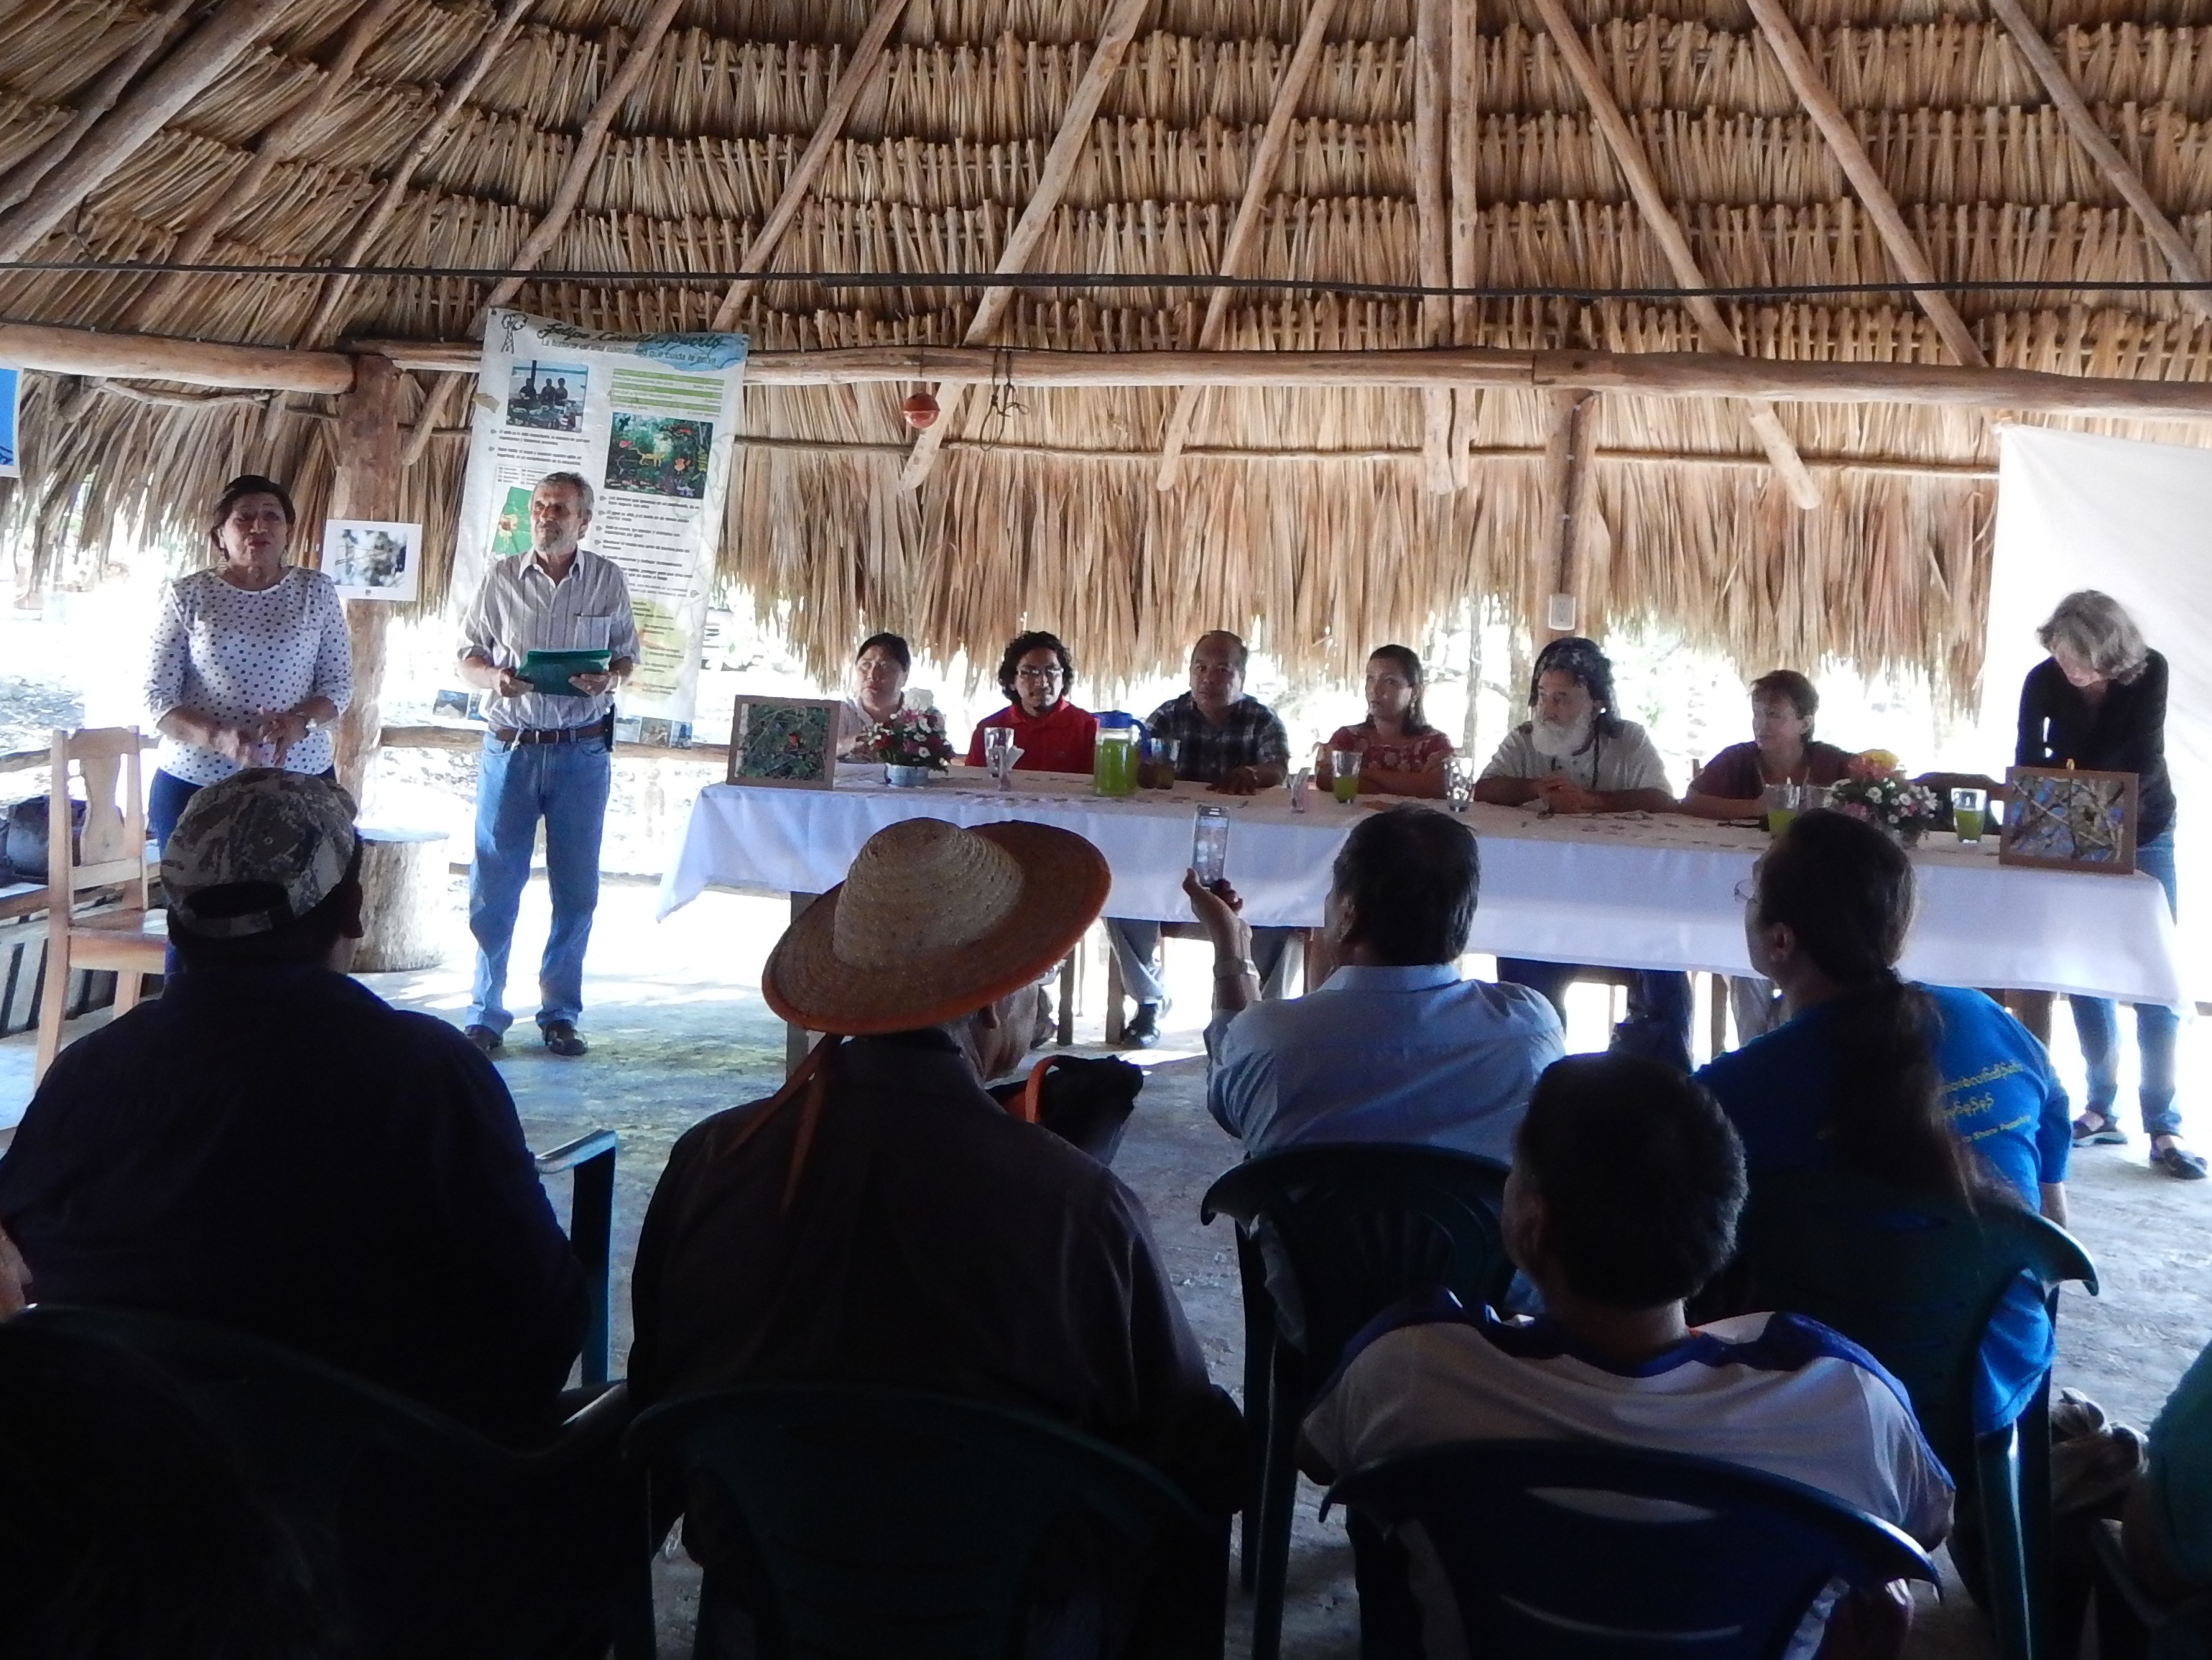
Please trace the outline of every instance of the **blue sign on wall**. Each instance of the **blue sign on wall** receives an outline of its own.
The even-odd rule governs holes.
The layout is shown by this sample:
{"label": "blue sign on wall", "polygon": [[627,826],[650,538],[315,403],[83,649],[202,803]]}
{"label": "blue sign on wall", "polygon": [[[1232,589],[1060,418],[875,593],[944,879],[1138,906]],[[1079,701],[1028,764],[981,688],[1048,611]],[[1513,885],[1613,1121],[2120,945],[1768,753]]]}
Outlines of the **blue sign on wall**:
{"label": "blue sign on wall", "polygon": [[20,477],[17,427],[21,370],[0,367],[0,477]]}

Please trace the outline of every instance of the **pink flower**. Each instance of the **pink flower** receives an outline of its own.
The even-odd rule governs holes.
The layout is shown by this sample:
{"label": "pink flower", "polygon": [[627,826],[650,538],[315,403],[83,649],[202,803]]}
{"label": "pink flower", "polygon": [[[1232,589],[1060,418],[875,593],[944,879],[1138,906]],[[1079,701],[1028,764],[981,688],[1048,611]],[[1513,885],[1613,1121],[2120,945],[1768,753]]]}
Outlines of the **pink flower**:
{"label": "pink flower", "polygon": [[1869,808],[1864,803],[1854,800],[1844,803],[1841,809],[1846,815],[1863,821],[1871,821],[1872,815]]}

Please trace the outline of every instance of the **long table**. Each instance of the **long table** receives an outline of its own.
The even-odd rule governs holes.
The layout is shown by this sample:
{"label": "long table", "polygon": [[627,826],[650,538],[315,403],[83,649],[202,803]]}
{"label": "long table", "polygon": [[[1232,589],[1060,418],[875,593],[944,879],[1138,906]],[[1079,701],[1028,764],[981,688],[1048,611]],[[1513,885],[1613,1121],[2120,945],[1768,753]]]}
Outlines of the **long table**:
{"label": "long table", "polygon": [[[1093,795],[1086,776],[1020,772],[1002,793],[981,771],[962,768],[921,789],[895,789],[853,771],[826,790],[714,785],[701,790],[660,889],[662,916],[717,885],[816,895],[837,884],[867,836],[901,819],[927,815],[968,826],[1015,818],[1054,824],[1085,836],[1104,853],[1113,873],[1108,915],[1169,921],[1189,915],[1180,883],[1189,858],[1194,812],[1202,804],[1225,806],[1231,821],[1226,871],[1254,924],[1319,927],[1336,848],[1376,798],[1346,806],[1309,793],[1304,812],[1292,812],[1284,792],[1236,799],[1188,784],[1114,800]],[[1769,840],[1762,831],[1669,815],[1541,816],[1477,803],[1466,812],[1482,848],[1481,891],[1470,950],[1541,960],[1737,974],[1750,972],[1736,889]],[[1920,902],[1901,971],[1932,983],[2071,993],[2187,1008],[2171,921],[2154,879],[2000,866],[1994,841],[1967,847],[1942,833],[1913,851]]]}

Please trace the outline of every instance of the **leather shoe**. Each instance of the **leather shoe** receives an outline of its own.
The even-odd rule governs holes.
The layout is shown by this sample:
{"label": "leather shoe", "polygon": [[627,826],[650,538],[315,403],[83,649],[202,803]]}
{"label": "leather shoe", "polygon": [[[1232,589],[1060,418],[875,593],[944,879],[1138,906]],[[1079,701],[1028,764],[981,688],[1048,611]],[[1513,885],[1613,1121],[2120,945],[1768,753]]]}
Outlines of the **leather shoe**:
{"label": "leather shoe", "polygon": [[482,1025],[471,1025],[465,1028],[465,1035],[472,1045],[487,1056],[495,1055],[504,1046],[501,1033]]}
{"label": "leather shoe", "polygon": [[1158,1018],[1161,1006],[1154,1002],[1139,1002],[1134,1014],[1124,1028],[1124,1042],[1127,1046],[1149,1049],[1159,1042]]}
{"label": "leather shoe", "polygon": [[588,1044],[577,1032],[573,1024],[567,1021],[554,1021],[542,1025],[541,1030],[545,1048],[555,1055],[572,1058],[585,1055],[588,1051]]}

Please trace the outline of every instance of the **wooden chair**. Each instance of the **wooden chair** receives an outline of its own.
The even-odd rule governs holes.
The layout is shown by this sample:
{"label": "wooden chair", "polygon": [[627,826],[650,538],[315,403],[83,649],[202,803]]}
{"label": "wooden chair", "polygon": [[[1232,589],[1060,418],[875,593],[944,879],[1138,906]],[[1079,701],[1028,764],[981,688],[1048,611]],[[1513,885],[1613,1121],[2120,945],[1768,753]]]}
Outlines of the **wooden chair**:
{"label": "wooden chair", "polygon": [[[164,972],[167,931],[150,908],[139,733],[133,727],[52,731],[47,897],[48,939],[34,1076],[41,1079],[59,1049],[71,969],[114,971],[118,975],[114,1006],[118,1014],[133,1007],[141,996],[143,976]],[[73,763],[84,783],[86,813],[81,832],[70,835],[70,771]]]}

